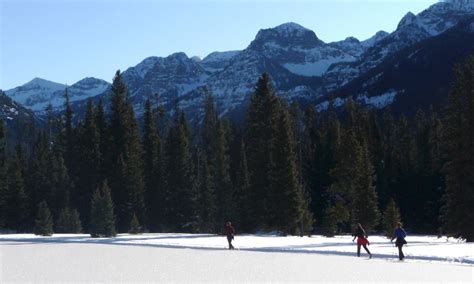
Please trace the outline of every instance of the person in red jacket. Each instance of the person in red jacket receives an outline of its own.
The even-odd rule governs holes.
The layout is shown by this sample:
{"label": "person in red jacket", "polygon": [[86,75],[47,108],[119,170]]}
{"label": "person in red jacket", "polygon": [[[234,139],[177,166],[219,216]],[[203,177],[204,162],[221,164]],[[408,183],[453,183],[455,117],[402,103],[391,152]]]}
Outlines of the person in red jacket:
{"label": "person in red jacket", "polygon": [[367,247],[368,244],[369,246],[369,240],[368,242],[367,236],[364,229],[363,228],[360,223],[358,223],[355,231],[353,241],[352,239],[353,243],[355,239],[357,236],[357,256],[360,257],[360,250],[362,245],[369,255],[369,258],[372,258],[372,256],[370,252]]}
{"label": "person in red jacket", "polygon": [[234,239],[235,231],[235,230],[232,225],[230,221],[228,221],[227,223],[226,221],[225,229],[224,231],[228,241],[229,246],[229,250],[234,249],[234,247],[232,244],[232,240]]}

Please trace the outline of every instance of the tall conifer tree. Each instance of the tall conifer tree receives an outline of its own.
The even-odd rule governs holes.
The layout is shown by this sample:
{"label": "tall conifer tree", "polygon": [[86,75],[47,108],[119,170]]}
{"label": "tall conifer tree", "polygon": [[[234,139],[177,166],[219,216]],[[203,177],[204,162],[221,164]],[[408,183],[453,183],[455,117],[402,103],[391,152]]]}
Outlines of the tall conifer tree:
{"label": "tall conifer tree", "polygon": [[474,203],[474,91],[474,56],[470,56],[463,64],[455,66],[454,75],[454,82],[450,93],[448,105],[445,112],[444,133],[444,141],[447,152],[446,159],[443,170],[446,176],[446,189],[444,197],[444,205],[442,218],[444,231],[450,235],[464,238],[470,242],[474,241],[474,212],[471,207]]}
{"label": "tall conifer tree", "polygon": [[148,99],[145,104],[143,135],[143,168],[145,189],[147,216],[147,222],[150,229],[157,230],[161,228],[164,221],[164,197],[162,175],[162,166],[161,143],[156,124],[156,114],[154,111],[150,100]]}

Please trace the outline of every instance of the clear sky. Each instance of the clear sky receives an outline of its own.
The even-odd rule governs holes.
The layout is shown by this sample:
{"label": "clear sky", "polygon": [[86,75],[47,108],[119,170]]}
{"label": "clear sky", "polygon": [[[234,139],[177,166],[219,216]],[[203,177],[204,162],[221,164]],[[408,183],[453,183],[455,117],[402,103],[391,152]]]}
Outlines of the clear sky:
{"label": "clear sky", "polygon": [[174,0],[40,0],[0,0],[0,89],[6,90],[25,83],[36,77],[70,85],[87,76],[97,77],[110,82],[116,70],[134,66],[148,56],[165,56],[178,51],[183,51],[189,56],[205,56],[214,51],[245,49],[260,29],[273,27],[285,22],[296,22],[314,31],[318,37],[326,42],[341,40],[352,35],[363,41],[380,30],[393,31],[402,17],[408,12],[418,13],[438,1],[434,0],[255,0],[190,0],[184,1]]}

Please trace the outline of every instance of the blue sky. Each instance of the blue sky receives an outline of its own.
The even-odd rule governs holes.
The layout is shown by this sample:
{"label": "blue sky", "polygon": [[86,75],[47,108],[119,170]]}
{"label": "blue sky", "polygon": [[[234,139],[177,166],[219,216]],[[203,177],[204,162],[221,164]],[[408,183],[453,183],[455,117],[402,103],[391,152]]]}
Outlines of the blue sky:
{"label": "blue sky", "polygon": [[165,56],[178,51],[184,51],[189,56],[197,55],[203,57],[214,51],[220,51],[244,49],[255,36],[259,29],[273,27],[285,22],[296,22],[314,31],[319,38],[327,42],[341,40],[348,36],[354,36],[362,40],[368,38],[380,30],[393,31],[402,17],[409,11],[418,13],[438,1],[432,0],[279,0],[240,0],[189,0],[185,1],[119,0],[0,0],[0,89],[6,90],[38,77],[69,85],[87,76],[97,77],[110,82],[115,70],[128,68],[135,65],[148,56]]}

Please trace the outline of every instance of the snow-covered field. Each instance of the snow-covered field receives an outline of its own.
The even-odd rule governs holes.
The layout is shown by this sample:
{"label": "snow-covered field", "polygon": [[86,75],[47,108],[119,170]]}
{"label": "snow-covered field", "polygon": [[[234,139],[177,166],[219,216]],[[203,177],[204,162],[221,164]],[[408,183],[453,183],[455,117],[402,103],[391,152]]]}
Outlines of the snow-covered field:
{"label": "snow-covered field", "polygon": [[408,245],[405,249],[406,261],[400,262],[396,257],[396,248],[385,238],[378,236],[369,236],[370,248],[375,258],[368,260],[363,250],[361,258],[355,257],[355,247],[350,236],[339,236],[331,239],[319,236],[307,237],[283,237],[268,235],[257,236],[249,235],[236,236],[234,243],[239,250],[233,251],[226,250],[227,243],[225,237],[212,235],[168,234],[120,235],[116,238],[100,239],[93,239],[86,235],[55,235],[51,237],[40,237],[24,235],[0,235],[0,283],[18,281],[33,282],[68,281],[173,281],[292,281],[403,281],[429,281],[440,282],[451,281],[472,283],[474,279],[474,244],[469,244],[450,239],[427,236],[411,236],[407,237]]}

